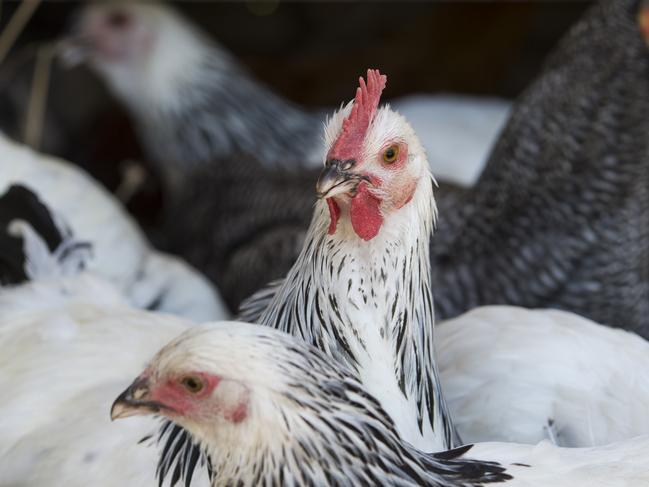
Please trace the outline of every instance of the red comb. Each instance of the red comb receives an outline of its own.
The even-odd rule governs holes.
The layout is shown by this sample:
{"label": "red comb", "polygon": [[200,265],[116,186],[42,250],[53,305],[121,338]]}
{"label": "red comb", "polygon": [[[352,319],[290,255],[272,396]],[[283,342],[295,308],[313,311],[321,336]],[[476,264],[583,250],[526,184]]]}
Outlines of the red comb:
{"label": "red comb", "polygon": [[338,138],[330,150],[328,155],[328,159],[334,158],[344,160],[353,158],[364,139],[368,128],[376,112],[380,100],[381,94],[386,85],[387,77],[380,74],[379,70],[368,69],[367,74],[367,85],[362,77],[359,78],[359,83],[351,112],[349,116],[343,121],[342,131]]}

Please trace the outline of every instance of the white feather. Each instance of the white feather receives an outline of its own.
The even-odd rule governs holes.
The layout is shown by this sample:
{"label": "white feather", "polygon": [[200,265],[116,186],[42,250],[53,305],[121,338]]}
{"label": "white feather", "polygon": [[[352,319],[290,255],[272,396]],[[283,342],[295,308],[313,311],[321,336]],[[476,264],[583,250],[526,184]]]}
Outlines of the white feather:
{"label": "white feather", "polygon": [[116,486],[135,485],[152,485],[159,451],[157,447],[138,443],[143,437],[157,433],[159,422],[148,417],[118,425],[109,424],[110,407],[115,397],[142,368],[154,353],[168,341],[191,326],[191,322],[173,316],[139,310],[130,307],[111,284],[87,273],[78,276],[43,280],[0,290],[0,389],[4,390],[0,398],[0,457],[1,485],[24,486],[83,486],[92,478],[94,485]]}
{"label": "white feather", "polygon": [[175,258],[158,253],[153,250],[133,220],[109,193],[80,169],[62,160],[42,155],[11,141],[0,132],[0,192],[4,192],[12,183],[21,183],[37,193],[47,206],[65,218],[77,240],[90,242],[93,247],[93,257],[88,263],[88,269],[106,278],[114,284],[139,307],[148,307],[154,298],[164,294],[157,309],[168,312],[181,314],[200,321],[228,317],[228,312],[213,287],[193,269]]}
{"label": "white feather", "polygon": [[546,437],[545,427],[551,419],[560,445],[585,447],[606,444],[649,433],[649,418],[646,413],[646,405],[649,401],[649,382],[645,373],[649,366],[649,343],[633,333],[600,325],[572,313],[556,310],[531,310],[508,306],[490,306],[475,309],[457,318],[438,324],[435,335],[438,363],[444,391],[454,422],[464,441],[511,441],[525,443],[535,443]]}

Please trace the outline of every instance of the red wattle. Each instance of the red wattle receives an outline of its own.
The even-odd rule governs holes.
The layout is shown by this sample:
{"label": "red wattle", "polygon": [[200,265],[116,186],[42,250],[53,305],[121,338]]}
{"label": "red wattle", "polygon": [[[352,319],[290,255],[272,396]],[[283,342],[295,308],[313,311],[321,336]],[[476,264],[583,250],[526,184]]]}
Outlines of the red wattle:
{"label": "red wattle", "polygon": [[333,198],[327,198],[326,200],[329,208],[330,214],[330,223],[329,228],[327,233],[331,235],[335,233],[337,226],[337,222],[340,215],[341,211],[338,205]]}
{"label": "red wattle", "polygon": [[380,200],[370,193],[367,187],[367,184],[363,182],[358,186],[357,193],[352,199],[350,212],[352,226],[357,235],[362,239],[368,241],[375,237],[378,233],[383,222],[383,218],[379,210]]}

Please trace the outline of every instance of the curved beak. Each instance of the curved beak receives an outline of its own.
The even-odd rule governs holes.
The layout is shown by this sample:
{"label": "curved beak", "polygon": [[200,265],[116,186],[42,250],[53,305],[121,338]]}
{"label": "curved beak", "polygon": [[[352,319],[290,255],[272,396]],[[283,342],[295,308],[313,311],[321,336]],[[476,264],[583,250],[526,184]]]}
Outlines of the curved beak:
{"label": "curved beak", "polygon": [[337,159],[331,159],[326,161],[325,166],[318,179],[316,186],[316,194],[318,198],[328,198],[342,193],[346,193],[354,190],[361,178],[348,170],[354,165],[355,161],[351,160],[347,161],[341,161]]}
{"label": "curved beak", "polygon": [[146,415],[159,413],[165,406],[158,402],[150,400],[149,395],[150,391],[148,377],[138,377],[125,391],[120,394],[111,407],[111,420],[115,420],[137,415]]}

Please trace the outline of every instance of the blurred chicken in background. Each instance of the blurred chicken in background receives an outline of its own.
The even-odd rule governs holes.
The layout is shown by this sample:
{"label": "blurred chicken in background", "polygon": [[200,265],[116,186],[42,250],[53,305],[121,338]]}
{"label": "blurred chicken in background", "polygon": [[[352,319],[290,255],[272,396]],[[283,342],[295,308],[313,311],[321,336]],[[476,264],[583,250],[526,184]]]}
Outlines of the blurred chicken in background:
{"label": "blurred chicken in background", "polygon": [[[92,5],[80,13],[68,57],[72,59],[88,58],[89,64],[104,78],[115,95],[123,101],[132,113],[146,149],[163,175],[169,192],[182,185],[196,166],[210,164],[241,151],[255,154],[261,164],[268,168],[318,167],[322,162],[320,129],[324,120],[324,113],[309,112],[274,93],[255,79],[224,49],[168,6],[156,3],[114,2]],[[421,133],[435,173],[441,178],[468,185],[478,176],[492,142],[507,117],[509,104],[503,100],[436,96],[414,96],[392,101],[393,107],[411,120],[415,129]]]}
{"label": "blurred chicken in background", "polygon": [[132,218],[114,197],[79,168],[64,161],[45,156],[11,141],[0,133],[0,192],[16,184],[22,184],[34,191],[55,211],[64,216],[72,231],[81,239],[92,243],[94,250],[92,258],[88,259],[88,268],[111,282],[137,307],[169,312],[200,321],[227,317],[227,313],[217,293],[206,279],[180,259],[154,250]]}

